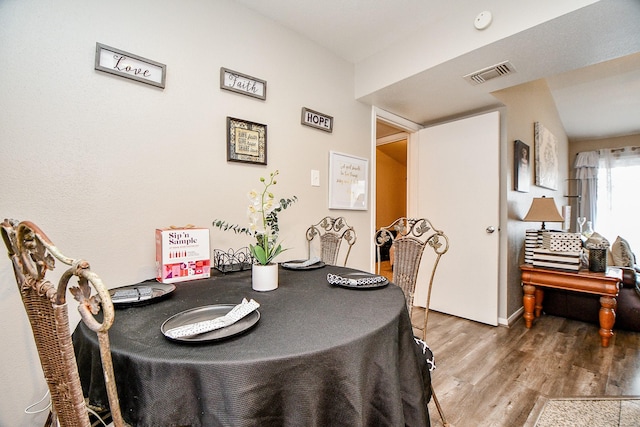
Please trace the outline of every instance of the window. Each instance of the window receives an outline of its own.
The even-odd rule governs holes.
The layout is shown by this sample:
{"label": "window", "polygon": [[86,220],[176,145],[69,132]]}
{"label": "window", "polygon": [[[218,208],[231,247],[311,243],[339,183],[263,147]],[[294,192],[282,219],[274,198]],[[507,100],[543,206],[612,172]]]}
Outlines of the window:
{"label": "window", "polygon": [[600,161],[598,169],[597,190],[597,214],[594,230],[604,236],[612,244],[618,236],[627,240],[636,256],[640,256],[640,225],[638,221],[639,214],[638,191],[638,186],[640,182],[640,147],[627,147],[620,149],[608,149],[600,150]]}

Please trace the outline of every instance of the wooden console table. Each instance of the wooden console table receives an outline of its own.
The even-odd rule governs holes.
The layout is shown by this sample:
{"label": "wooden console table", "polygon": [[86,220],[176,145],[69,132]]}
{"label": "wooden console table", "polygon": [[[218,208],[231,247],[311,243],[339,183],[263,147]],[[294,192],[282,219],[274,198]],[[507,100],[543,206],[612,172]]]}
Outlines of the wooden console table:
{"label": "wooden console table", "polygon": [[613,328],[615,321],[615,311],[617,303],[616,299],[622,279],[622,270],[615,268],[608,268],[605,273],[595,273],[584,269],[577,272],[539,268],[526,264],[520,266],[524,293],[523,299],[525,326],[530,329],[534,319],[541,315],[544,295],[543,287],[552,288],[600,295],[600,307],[599,316],[601,343],[602,347],[608,347],[610,339],[613,335]]}

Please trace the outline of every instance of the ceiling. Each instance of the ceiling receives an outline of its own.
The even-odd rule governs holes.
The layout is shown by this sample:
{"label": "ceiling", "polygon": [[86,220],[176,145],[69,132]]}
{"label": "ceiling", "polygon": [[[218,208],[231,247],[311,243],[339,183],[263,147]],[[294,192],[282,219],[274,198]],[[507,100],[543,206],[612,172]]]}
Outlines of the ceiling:
{"label": "ceiling", "polygon": [[[480,48],[386,87],[366,96],[361,100],[421,125],[427,125],[501,105],[492,92],[540,79],[545,79],[554,99],[560,117],[570,140],[595,139],[640,133],[640,0],[603,0]],[[477,0],[319,0],[234,0],[304,36],[354,64],[411,36],[416,29],[479,8]],[[464,80],[462,76],[506,59],[510,60],[517,72],[475,86]],[[487,1],[495,18],[499,15],[503,2]]]}

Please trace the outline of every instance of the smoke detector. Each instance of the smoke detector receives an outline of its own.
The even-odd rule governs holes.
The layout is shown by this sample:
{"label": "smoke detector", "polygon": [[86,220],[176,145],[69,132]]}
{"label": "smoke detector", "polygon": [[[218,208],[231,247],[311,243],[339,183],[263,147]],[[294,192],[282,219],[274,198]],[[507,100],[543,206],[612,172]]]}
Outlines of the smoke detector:
{"label": "smoke detector", "polygon": [[500,77],[517,72],[515,68],[509,61],[505,61],[466,75],[463,78],[472,84],[475,85],[484,83],[489,80]]}
{"label": "smoke detector", "polygon": [[483,30],[489,27],[492,21],[492,15],[490,11],[484,11],[477,15],[477,16],[474,21],[474,25],[476,29],[481,30]]}

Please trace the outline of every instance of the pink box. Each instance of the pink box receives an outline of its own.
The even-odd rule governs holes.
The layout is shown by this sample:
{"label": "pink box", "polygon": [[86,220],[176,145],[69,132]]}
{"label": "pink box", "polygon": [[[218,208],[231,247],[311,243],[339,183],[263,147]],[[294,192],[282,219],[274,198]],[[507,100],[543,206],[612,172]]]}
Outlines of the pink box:
{"label": "pink box", "polygon": [[172,283],[210,277],[210,244],[209,229],[201,228],[188,228],[178,228],[156,229],[156,258],[157,280],[163,283]]}

